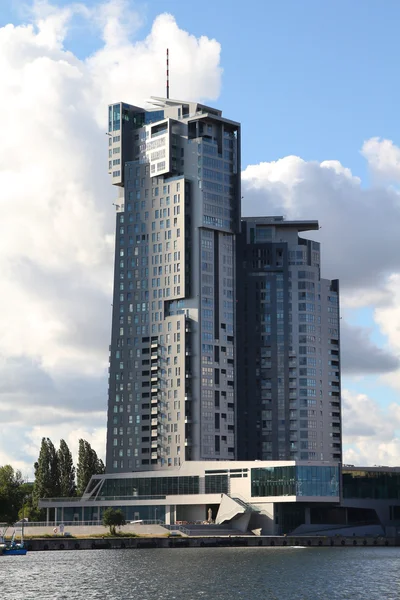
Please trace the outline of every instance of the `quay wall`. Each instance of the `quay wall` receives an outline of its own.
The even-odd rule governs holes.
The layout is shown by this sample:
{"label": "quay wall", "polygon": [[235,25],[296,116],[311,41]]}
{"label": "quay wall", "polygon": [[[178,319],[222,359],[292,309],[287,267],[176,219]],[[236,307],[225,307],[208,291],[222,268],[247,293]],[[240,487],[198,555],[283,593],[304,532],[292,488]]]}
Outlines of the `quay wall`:
{"label": "quay wall", "polygon": [[126,537],[120,538],[88,538],[84,539],[70,538],[39,538],[27,540],[26,545],[29,551],[66,551],[70,550],[125,549],[176,548],[183,547],[188,548],[211,547],[278,547],[293,546],[318,547],[373,547],[400,546],[400,538],[393,538],[381,537],[377,538],[357,537],[352,538],[338,537],[330,538],[317,536],[293,537],[265,536],[230,536],[228,537],[189,537],[175,538],[162,537],[130,538]]}

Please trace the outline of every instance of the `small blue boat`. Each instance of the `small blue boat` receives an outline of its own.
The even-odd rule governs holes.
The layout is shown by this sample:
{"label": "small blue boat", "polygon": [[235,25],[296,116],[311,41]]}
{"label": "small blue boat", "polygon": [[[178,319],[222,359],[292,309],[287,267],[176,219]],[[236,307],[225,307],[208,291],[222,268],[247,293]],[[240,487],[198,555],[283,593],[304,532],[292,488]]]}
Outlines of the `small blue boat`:
{"label": "small blue boat", "polygon": [[26,555],[27,551],[27,549],[25,548],[23,543],[20,544],[8,545],[7,544],[5,548],[3,548],[3,553],[2,551],[3,556],[12,555]]}
{"label": "small blue boat", "polygon": [[26,555],[27,549],[24,544],[22,535],[21,538],[21,542],[17,543],[15,540],[15,529],[12,538],[10,542],[5,542],[4,537],[0,535],[0,552],[3,556],[12,555],[14,556],[19,555]]}

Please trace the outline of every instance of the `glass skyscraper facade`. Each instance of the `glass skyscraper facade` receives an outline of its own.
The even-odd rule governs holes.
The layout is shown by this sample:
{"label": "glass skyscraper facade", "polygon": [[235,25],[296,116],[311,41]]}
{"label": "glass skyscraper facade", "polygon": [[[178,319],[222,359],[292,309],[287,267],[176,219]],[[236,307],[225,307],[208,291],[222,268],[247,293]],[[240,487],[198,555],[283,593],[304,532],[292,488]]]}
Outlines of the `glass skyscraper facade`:
{"label": "glass skyscraper facade", "polygon": [[304,460],[340,462],[342,444],[340,374],[339,281],[321,278],[320,243],[300,237],[299,232],[319,229],[318,221],[287,221],[282,217],[243,218],[237,268],[238,312],[237,329],[240,352],[238,358],[238,460]]}
{"label": "glass skyscraper facade", "polygon": [[153,97],[151,110],[120,103],[109,106],[109,172],[118,191],[112,327],[110,356],[106,472],[119,472],[178,467],[184,460],[234,459],[236,454],[235,431],[236,398],[235,285],[236,238],[240,225],[240,125],[223,118],[221,112],[200,104]]}

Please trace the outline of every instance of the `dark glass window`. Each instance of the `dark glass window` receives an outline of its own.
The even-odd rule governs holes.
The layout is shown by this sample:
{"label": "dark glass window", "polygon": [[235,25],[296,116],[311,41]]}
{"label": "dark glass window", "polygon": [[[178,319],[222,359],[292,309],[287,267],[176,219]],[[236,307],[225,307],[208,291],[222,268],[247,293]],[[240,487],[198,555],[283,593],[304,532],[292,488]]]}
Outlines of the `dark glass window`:
{"label": "dark glass window", "polygon": [[400,499],[400,472],[386,472],[358,470],[347,471],[343,469],[342,477],[343,485],[343,498],[382,499]]}
{"label": "dark glass window", "polygon": [[309,497],[334,496],[339,496],[339,472],[338,467],[318,466],[302,466],[297,466],[273,467],[251,469],[251,493],[252,497],[268,496],[305,496]]}
{"label": "dark glass window", "polygon": [[205,475],[205,493],[223,493],[228,494],[228,475]]}
{"label": "dark glass window", "polygon": [[116,104],[113,108],[113,130],[115,131],[120,129],[120,104]]}
{"label": "dark glass window", "polygon": [[99,497],[103,498],[108,497],[165,496],[169,495],[192,494],[199,494],[199,476],[182,476],[180,477],[152,477],[136,478],[106,479],[102,487]]}

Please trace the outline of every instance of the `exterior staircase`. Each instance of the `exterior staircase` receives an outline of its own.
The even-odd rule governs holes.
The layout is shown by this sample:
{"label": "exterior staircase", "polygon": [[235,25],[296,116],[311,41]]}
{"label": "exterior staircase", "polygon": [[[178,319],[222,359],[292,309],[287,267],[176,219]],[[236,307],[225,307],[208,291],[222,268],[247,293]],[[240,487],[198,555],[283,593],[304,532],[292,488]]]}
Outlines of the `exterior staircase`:
{"label": "exterior staircase", "polygon": [[252,504],[247,502],[242,498],[240,496],[236,495],[237,496],[229,496],[229,497],[242,507],[244,508],[246,513],[249,512],[254,512],[259,513],[261,512],[259,508]]}

